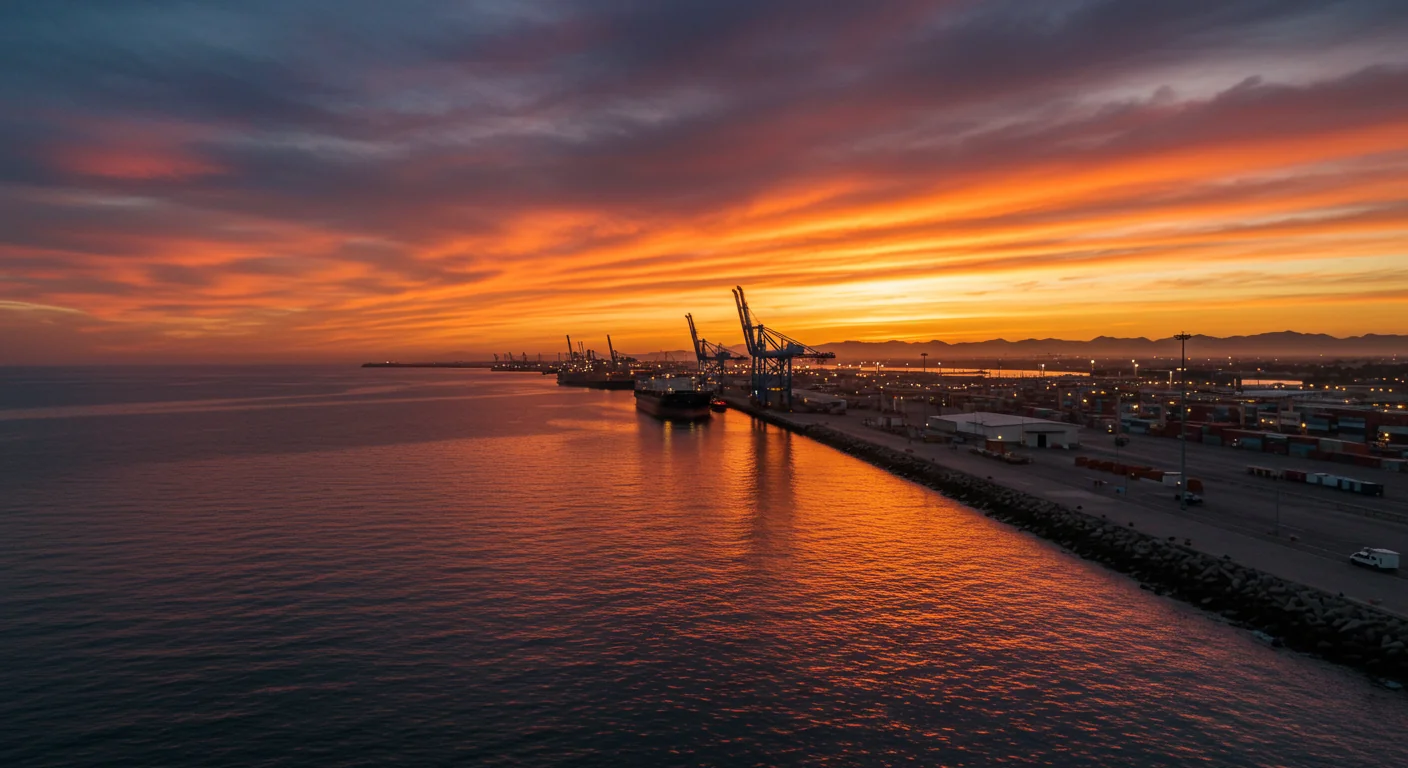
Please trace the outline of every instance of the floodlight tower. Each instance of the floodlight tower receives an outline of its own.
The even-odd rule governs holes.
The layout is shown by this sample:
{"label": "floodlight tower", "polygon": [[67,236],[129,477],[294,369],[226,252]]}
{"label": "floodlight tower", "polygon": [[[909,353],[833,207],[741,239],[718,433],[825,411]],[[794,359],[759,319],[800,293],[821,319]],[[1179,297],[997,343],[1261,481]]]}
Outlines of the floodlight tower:
{"label": "floodlight tower", "polygon": [[1187,381],[1186,358],[1186,341],[1190,339],[1192,335],[1185,333],[1178,334],[1175,338],[1179,340],[1181,345],[1181,360],[1180,369],[1181,375],[1180,412],[1180,483],[1182,489],[1179,498],[1181,511],[1186,511],[1188,507],[1187,501],[1188,485],[1186,457],[1187,431]]}

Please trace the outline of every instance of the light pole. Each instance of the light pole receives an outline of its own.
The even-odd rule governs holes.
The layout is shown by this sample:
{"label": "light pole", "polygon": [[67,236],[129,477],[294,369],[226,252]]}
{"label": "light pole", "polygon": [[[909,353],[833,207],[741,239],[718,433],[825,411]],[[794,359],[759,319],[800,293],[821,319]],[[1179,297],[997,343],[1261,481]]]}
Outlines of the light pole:
{"label": "light pole", "polygon": [[1095,360],[1091,358],[1090,363],[1090,375],[1092,379],[1095,374]]}
{"label": "light pole", "polygon": [[1133,365],[1134,377],[1136,385],[1138,387],[1138,371],[1139,365],[1136,361],[1132,360]]}
{"label": "light pole", "polygon": [[920,430],[921,440],[927,433],[927,414],[930,397],[928,393],[927,381],[925,381],[927,372],[927,362],[928,352],[921,353],[922,365],[922,374],[926,374],[921,379],[922,383],[922,420]]}
{"label": "light pole", "polygon": [[1116,464],[1119,462],[1120,452],[1121,413],[1122,401],[1121,394],[1118,389],[1117,383],[1115,388],[1114,415],[1114,437]]}
{"label": "light pole", "polygon": [[1180,411],[1180,484],[1181,490],[1179,498],[1181,511],[1187,511],[1188,478],[1186,460],[1187,394],[1186,341],[1190,339],[1192,335],[1185,333],[1180,333],[1175,338],[1181,341],[1180,385]]}

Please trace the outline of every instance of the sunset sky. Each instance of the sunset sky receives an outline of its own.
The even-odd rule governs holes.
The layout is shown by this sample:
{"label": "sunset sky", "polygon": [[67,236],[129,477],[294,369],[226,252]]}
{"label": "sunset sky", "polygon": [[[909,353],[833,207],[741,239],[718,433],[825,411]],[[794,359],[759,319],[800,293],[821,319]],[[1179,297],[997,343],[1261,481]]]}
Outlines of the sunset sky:
{"label": "sunset sky", "polygon": [[687,348],[686,311],[713,341],[742,341],[729,289],[741,283],[762,319],[805,341],[1027,338],[1252,333],[1287,329],[1343,335],[1408,332],[1408,3],[1401,0],[1029,0],[961,2],[399,0],[8,0],[0,5],[0,362],[411,359],[461,352],[558,352],[566,332],[604,350],[606,334],[630,352]]}

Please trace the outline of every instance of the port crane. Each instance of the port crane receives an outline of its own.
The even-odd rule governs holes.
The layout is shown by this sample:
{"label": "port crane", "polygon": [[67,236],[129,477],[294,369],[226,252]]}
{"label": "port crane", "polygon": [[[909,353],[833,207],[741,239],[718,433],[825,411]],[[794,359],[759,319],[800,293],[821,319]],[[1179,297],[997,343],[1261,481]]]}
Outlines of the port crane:
{"label": "port crane", "polygon": [[569,354],[568,363],[588,362],[592,357],[589,350],[585,350],[583,342],[576,342],[575,348],[569,333],[566,337]]}
{"label": "port crane", "polygon": [[714,384],[719,392],[722,392],[728,362],[746,360],[746,356],[739,355],[722,345],[713,343],[699,337],[692,315],[687,313],[686,317],[698,366],[698,372],[705,384]]}
{"label": "port crane", "polygon": [[792,410],[793,359],[835,359],[835,353],[819,351],[777,331],[767,328],[752,315],[741,286],[736,286],[733,292],[747,348],[752,360],[750,383],[751,396],[765,406]]}

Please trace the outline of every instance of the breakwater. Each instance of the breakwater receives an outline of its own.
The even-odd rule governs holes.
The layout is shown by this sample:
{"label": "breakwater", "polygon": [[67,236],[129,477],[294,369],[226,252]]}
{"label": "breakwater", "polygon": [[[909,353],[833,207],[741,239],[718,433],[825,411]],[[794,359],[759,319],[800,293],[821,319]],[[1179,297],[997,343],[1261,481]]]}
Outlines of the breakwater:
{"label": "breakwater", "polygon": [[820,425],[800,425],[776,413],[733,403],[760,419],[816,440],[907,479],[923,484],[992,517],[1052,541],[1075,554],[1135,578],[1144,589],[1184,601],[1253,631],[1268,642],[1362,669],[1386,681],[1408,681],[1408,621],[1371,606],[1278,577],[1194,549],[1188,539],[1158,538],[1104,516],[1095,516],[896,449],[881,445]]}

